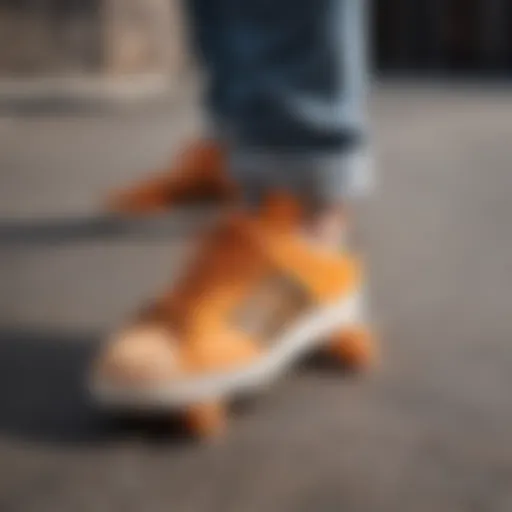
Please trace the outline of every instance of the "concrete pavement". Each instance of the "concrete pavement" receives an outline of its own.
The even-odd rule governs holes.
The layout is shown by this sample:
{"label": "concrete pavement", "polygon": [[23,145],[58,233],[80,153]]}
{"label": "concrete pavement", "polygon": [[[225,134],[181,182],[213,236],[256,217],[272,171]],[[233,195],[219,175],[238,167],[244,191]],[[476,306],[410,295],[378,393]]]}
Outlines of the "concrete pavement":
{"label": "concrete pavement", "polygon": [[[271,391],[235,414],[228,437],[212,447],[190,444],[161,420],[121,427],[103,420],[89,404],[82,384],[83,373],[103,331],[176,272],[188,249],[178,241],[159,239],[90,240],[68,244],[43,243],[21,246],[0,245],[0,508],[3,512],[90,511],[282,511],[505,512],[512,510],[512,366],[511,324],[512,246],[511,227],[512,93],[506,90],[400,87],[379,88],[372,105],[378,156],[381,165],[379,194],[361,209],[361,227],[367,241],[372,274],[374,306],[382,328],[384,365],[366,379],[349,379],[313,361],[296,370]],[[0,216],[1,220],[94,214],[103,191],[137,176],[144,168],[161,166],[180,141],[201,123],[186,102],[174,108],[113,114],[52,115],[40,113],[0,117]]]}

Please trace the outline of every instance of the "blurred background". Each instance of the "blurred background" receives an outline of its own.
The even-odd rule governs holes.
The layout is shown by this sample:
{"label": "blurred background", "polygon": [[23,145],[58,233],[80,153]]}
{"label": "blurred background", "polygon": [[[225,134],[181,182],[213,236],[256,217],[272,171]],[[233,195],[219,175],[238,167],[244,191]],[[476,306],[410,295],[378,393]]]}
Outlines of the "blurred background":
{"label": "blurred background", "polygon": [[502,0],[433,0],[429,1],[391,0],[375,1],[373,21],[375,55],[378,67],[383,71],[400,70],[415,73],[428,71],[465,74],[496,74],[503,73],[510,69],[512,41],[510,37],[512,18],[512,3]]}
{"label": "blurred background", "polygon": [[306,363],[249,408],[235,414],[226,441],[210,447],[186,443],[163,422],[125,427],[104,419],[89,402],[83,383],[85,372],[104,333],[175,276],[191,248],[184,237],[150,236],[132,230],[110,233],[101,219],[106,192],[156,169],[166,169],[178,147],[198,134],[203,122],[198,104],[199,84],[179,0],[0,0],[0,511],[42,512],[59,510],[232,511],[284,511],[509,512],[512,508],[512,404],[507,392],[512,386],[512,300],[511,166],[512,156],[512,3],[508,0],[374,0],[369,21],[375,80],[370,105],[378,170],[378,190],[357,215],[370,262],[372,298],[382,340],[384,363],[377,372],[361,379],[344,378],[337,373]]}
{"label": "blurred background", "polygon": [[[183,44],[183,21],[178,0],[91,0],[84,2],[77,0],[1,0],[0,5],[0,72],[3,77],[36,77],[59,74],[106,75],[160,74],[170,75],[181,72],[185,62],[190,61]],[[399,71],[476,72],[497,73],[510,69],[512,56],[510,34],[512,19],[512,5],[505,0],[381,0],[373,3],[370,22],[376,66],[381,72]]]}

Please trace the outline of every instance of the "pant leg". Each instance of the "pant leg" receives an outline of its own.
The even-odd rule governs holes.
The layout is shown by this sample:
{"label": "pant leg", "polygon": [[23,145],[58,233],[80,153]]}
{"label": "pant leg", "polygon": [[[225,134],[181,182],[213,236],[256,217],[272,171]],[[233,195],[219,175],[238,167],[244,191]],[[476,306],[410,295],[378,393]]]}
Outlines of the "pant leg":
{"label": "pant leg", "polygon": [[[223,138],[230,149],[232,173],[248,192],[274,187],[289,188],[317,201],[328,202],[361,192],[367,182],[368,138],[365,115],[366,79],[365,22],[365,0],[215,0],[194,0],[202,4],[203,12],[196,16],[195,27],[204,27],[209,24],[208,49],[203,53],[210,75],[210,88],[209,109],[218,125],[218,135]],[[209,21],[204,8],[206,3],[210,8]]]}
{"label": "pant leg", "polygon": [[228,101],[229,97],[229,88],[233,66],[230,60],[229,43],[226,22],[221,3],[215,0],[183,0],[183,6],[189,22],[191,41],[194,53],[205,71],[207,86],[204,101],[210,122],[218,126],[226,116],[229,109]]}

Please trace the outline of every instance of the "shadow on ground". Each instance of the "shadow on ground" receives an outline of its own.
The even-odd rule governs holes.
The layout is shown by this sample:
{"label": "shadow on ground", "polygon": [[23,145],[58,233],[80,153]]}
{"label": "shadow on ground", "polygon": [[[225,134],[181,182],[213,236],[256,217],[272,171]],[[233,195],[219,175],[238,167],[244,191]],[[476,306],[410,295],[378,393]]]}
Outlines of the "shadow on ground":
{"label": "shadow on ground", "polygon": [[165,239],[178,236],[189,236],[211,224],[213,219],[217,219],[220,211],[218,206],[211,202],[174,211],[171,215],[131,216],[109,215],[108,213],[92,216],[24,220],[0,219],[0,248],[4,247],[8,248],[22,246],[66,244],[77,242],[106,240],[112,242],[122,239]]}
{"label": "shadow on ground", "polygon": [[54,332],[37,332],[20,329],[2,329],[0,333],[0,434],[35,442],[60,443],[98,443],[136,434],[150,441],[186,442],[187,438],[179,422],[171,418],[154,417],[136,418],[108,415],[94,404],[86,388],[86,376],[98,348],[100,336],[96,334],[74,334]]}
{"label": "shadow on ground", "polygon": [[[132,417],[108,414],[97,407],[88,393],[86,386],[88,371],[98,350],[101,338],[100,334],[74,334],[58,332],[38,332],[21,329],[0,329],[0,435],[5,434],[28,441],[54,443],[99,443],[135,434],[148,441],[160,441],[183,443],[190,441],[178,418],[156,416]],[[299,364],[299,372],[333,371],[339,375],[340,369],[331,359],[319,354],[315,354]],[[253,402],[250,398],[233,404],[237,411],[243,411]]]}

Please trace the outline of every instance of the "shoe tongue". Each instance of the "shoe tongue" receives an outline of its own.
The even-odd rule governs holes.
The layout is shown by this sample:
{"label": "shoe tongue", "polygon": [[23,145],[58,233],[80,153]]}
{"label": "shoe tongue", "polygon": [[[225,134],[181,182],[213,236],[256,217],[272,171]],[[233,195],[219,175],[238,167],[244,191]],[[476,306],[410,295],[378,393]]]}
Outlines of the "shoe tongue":
{"label": "shoe tongue", "polygon": [[299,226],[304,214],[303,209],[299,202],[291,195],[281,192],[272,192],[263,201],[258,215],[261,221],[270,228],[281,230],[287,230],[295,228]]}

